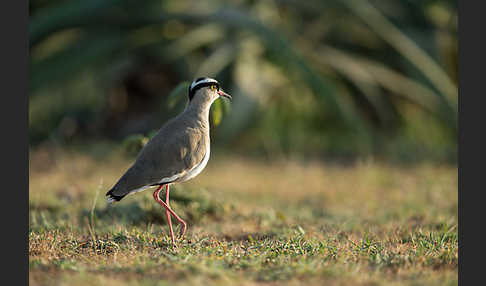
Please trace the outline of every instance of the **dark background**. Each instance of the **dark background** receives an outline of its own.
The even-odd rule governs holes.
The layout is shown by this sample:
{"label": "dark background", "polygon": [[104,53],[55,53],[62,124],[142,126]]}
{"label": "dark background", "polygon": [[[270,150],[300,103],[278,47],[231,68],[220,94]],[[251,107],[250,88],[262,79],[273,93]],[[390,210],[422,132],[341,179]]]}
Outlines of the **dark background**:
{"label": "dark background", "polygon": [[455,1],[185,1],[151,1],[109,0],[57,1],[29,1],[29,143],[31,148],[49,145],[60,147],[89,143],[106,142],[116,144],[149,135],[185,107],[188,83],[198,76],[216,77],[235,100],[230,104],[217,100],[212,109],[212,141],[215,148],[265,159],[286,156],[302,157],[315,156],[329,159],[350,160],[371,156],[392,162],[410,163],[426,160],[457,164],[457,56],[457,5]]}

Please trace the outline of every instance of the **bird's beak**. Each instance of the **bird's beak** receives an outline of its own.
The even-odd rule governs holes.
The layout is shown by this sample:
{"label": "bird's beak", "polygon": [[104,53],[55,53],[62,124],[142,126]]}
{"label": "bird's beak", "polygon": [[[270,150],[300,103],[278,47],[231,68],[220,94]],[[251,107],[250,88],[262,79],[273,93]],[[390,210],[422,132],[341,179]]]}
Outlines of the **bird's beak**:
{"label": "bird's beak", "polygon": [[232,98],[229,94],[228,94],[221,90],[219,90],[218,93],[219,95],[229,99],[231,102]]}

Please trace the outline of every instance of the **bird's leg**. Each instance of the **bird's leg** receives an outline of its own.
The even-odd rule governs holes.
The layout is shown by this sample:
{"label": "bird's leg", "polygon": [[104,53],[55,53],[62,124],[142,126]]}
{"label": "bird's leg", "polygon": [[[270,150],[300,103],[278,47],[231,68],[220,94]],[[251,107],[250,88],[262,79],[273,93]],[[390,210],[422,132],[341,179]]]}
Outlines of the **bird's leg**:
{"label": "bird's leg", "polygon": [[[182,225],[181,231],[181,235],[183,235],[187,227],[185,221],[180,218],[167,204],[160,199],[159,194],[162,187],[159,187],[153,194],[154,199],[162,206],[173,216],[175,217],[178,222]],[[174,236],[172,231],[171,233],[171,238],[174,244]]]}
{"label": "bird's leg", "polygon": [[[153,194],[154,199],[166,209],[166,215],[168,211],[166,204],[165,206],[165,203],[160,200],[159,194],[163,187],[163,185],[160,185]],[[173,246],[175,246],[175,241],[172,226],[171,222],[170,211],[169,214],[167,218],[168,219],[169,229],[170,234]]]}
{"label": "bird's leg", "polygon": [[[183,237],[187,227],[186,222],[179,218],[178,220],[176,216],[176,218],[181,225],[180,234],[180,238],[182,238]],[[169,184],[167,184],[166,189],[166,199],[165,203],[170,207],[169,200]],[[170,213],[167,209],[166,211],[166,214],[168,218],[169,222],[169,226],[171,230],[172,229],[170,219]]]}
{"label": "bird's leg", "polygon": [[[166,209],[166,215],[169,227],[171,238],[174,245],[174,238],[172,224],[171,220],[171,216],[170,212]],[[169,184],[167,184],[166,187],[166,203],[168,207],[169,205]]]}

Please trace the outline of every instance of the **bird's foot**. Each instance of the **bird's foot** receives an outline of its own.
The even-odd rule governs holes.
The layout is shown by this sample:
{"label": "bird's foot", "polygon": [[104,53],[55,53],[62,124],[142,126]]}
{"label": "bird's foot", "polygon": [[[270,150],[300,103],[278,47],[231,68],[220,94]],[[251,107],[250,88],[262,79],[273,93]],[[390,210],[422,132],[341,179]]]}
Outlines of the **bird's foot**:
{"label": "bird's foot", "polygon": [[181,227],[179,233],[178,239],[183,239],[187,228],[187,224],[183,221],[181,221]]}

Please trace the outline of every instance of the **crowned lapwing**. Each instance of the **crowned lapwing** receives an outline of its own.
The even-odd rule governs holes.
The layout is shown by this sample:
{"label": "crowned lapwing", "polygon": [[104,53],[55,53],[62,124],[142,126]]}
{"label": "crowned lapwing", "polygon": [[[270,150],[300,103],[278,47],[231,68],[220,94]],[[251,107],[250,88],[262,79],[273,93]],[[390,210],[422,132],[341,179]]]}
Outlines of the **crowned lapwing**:
{"label": "crowned lapwing", "polygon": [[[175,247],[175,242],[171,219],[171,214],[181,224],[180,237],[183,237],[187,227],[186,222],[179,217],[171,208],[169,204],[169,184],[183,182],[196,177],[207,165],[210,155],[209,116],[210,107],[215,100],[221,96],[231,100],[231,96],[222,91],[218,82],[214,79],[206,77],[201,77],[192,82],[188,91],[189,102],[183,112],[168,121],[147,143],[138,154],[134,163],[118,181],[107,193],[109,204],[118,201],[127,196],[154,186],[158,186],[153,195],[155,201],[165,208],[171,239]],[[160,199],[159,194],[164,185],[166,190],[165,201]]]}

